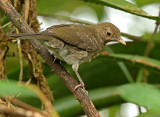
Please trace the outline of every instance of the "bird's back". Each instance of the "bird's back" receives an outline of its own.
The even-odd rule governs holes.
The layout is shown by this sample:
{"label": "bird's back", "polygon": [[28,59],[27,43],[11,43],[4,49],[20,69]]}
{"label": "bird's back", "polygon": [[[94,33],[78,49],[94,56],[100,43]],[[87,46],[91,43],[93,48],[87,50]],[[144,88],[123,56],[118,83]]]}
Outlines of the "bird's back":
{"label": "bird's back", "polygon": [[43,32],[42,33],[42,34],[47,35],[51,35],[60,40],[65,42],[66,43],[70,45],[86,51],[97,51],[103,47],[99,46],[104,44],[100,44],[103,43],[101,39],[99,39],[98,34],[96,32],[95,28],[88,25],[72,24],[68,24],[70,25],[58,25],[50,27],[46,30]]}

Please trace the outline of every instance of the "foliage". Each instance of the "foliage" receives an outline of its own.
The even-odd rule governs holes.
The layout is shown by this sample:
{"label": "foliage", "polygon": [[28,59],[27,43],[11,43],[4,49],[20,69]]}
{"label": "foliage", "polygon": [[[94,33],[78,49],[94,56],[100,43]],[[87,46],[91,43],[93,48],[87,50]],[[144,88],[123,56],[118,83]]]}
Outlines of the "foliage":
{"label": "foliage", "polygon": [[[159,117],[160,115],[159,111],[160,107],[160,92],[159,88],[160,80],[160,53],[159,55],[160,47],[160,33],[157,28],[156,33],[150,32],[144,32],[142,36],[140,36],[138,41],[127,42],[126,48],[122,45],[117,44],[107,45],[102,52],[100,56],[93,60],[89,63],[85,63],[80,66],[79,72],[85,84],[86,89],[89,91],[89,95],[93,101],[97,109],[100,110],[103,108],[108,109],[108,117],[115,115],[121,109],[121,105],[125,103],[133,103],[139,106],[146,107],[147,112],[143,114],[139,114],[138,117]],[[136,16],[145,18],[156,22],[155,27],[160,25],[160,16],[153,16],[152,14],[148,14],[146,11],[142,10],[144,6],[149,6],[153,4],[160,4],[159,0],[132,0],[133,3],[123,0],[54,0],[37,0],[37,7],[38,15],[44,17],[48,17],[59,20],[63,21],[83,23],[90,23],[80,19],[74,19],[72,15],[77,15],[85,12],[96,17],[98,22],[103,21],[104,17],[108,17],[107,12],[109,11],[104,8],[112,8],[129,13]],[[0,96],[4,97],[5,95],[14,96],[19,95],[18,98],[23,101],[38,108],[41,108],[41,104],[40,104],[41,97],[36,95],[34,87],[29,88],[29,86],[21,85],[17,84],[19,76],[20,71],[19,58],[17,48],[15,43],[8,44],[9,50],[6,55],[5,59],[6,67],[6,76],[8,81],[0,82]],[[69,91],[52,70],[44,62],[43,68],[43,72],[47,79],[50,88],[56,101],[53,102],[53,106],[56,110],[62,117],[79,116],[84,113],[80,105]],[[27,81],[31,76],[29,75],[30,69],[28,61],[24,59],[23,62],[23,81]],[[1,14],[1,25],[4,26],[9,21],[2,11]],[[62,63],[69,72],[75,76],[70,66],[63,62]],[[11,26],[10,25],[3,28],[4,33],[8,33]],[[82,9],[75,14],[75,12],[78,8]],[[130,37],[126,35],[129,39],[134,40],[131,35]],[[91,10],[85,10],[81,10],[86,7]],[[38,101],[29,101],[32,100],[37,100],[37,98],[40,98]],[[146,55],[146,50],[150,54]],[[16,56],[11,56],[13,52]],[[1,43],[0,45],[1,49],[3,47]],[[135,30],[139,30],[133,28]],[[0,54],[2,53],[0,50]]]}

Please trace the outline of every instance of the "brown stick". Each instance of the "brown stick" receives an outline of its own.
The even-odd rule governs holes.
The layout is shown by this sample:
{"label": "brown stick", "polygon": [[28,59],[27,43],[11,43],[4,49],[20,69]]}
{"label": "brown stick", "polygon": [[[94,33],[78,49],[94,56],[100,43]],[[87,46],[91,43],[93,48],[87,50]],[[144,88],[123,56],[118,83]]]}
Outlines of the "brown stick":
{"label": "brown stick", "polygon": [[42,115],[43,114],[36,112],[38,111],[25,110],[21,108],[17,108],[13,109],[5,106],[3,105],[1,105],[0,108],[0,112],[4,114],[6,114],[12,116],[28,117],[38,117],[36,116],[41,117],[49,117],[45,115],[44,114]]}
{"label": "brown stick", "polygon": [[[29,110],[33,112],[36,112],[47,117],[49,116],[36,108],[34,108],[34,107],[27,104],[21,101],[14,98],[8,97],[7,98],[8,102],[9,101],[13,104],[25,110]],[[3,97],[2,99],[4,100]]]}
{"label": "brown stick", "polygon": [[[29,40],[29,42],[33,45],[35,49],[43,58],[46,62],[59,77],[65,84],[76,97],[81,104],[84,110],[88,117],[100,117],[100,116],[93,104],[89,97],[88,97],[85,92],[82,88],[78,88],[75,92],[74,89],[78,84],[74,78],[71,75],[59,62],[54,62],[53,64],[54,58],[52,55],[51,56],[47,49],[36,40]],[[21,32],[26,33],[34,33],[34,32],[21,17],[7,0],[0,0],[0,8],[5,12],[6,16],[8,16],[12,22]]]}

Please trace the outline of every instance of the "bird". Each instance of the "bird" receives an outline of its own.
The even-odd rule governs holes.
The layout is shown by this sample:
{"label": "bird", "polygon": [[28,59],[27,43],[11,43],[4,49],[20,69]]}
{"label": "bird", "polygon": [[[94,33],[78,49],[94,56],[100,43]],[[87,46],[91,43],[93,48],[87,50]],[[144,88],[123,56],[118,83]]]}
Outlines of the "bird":
{"label": "bird", "polygon": [[83,81],[78,72],[79,65],[85,62],[89,62],[94,58],[98,56],[100,52],[108,42],[115,41],[116,41],[124,45],[126,45],[125,41],[121,38],[121,34],[119,29],[113,24],[109,22],[103,22],[105,23],[93,24],[95,25],[75,24],[66,24],[54,25],[41,32],[32,34],[26,33],[12,34],[8,35],[9,37],[21,39],[35,39],[42,43],[48,50],[52,55],[61,60],[66,62],[68,64],[72,65],[72,68],[80,82],[80,84],[75,87],[75,90],[80,87],[82,87],[85,91],[85,86]]}

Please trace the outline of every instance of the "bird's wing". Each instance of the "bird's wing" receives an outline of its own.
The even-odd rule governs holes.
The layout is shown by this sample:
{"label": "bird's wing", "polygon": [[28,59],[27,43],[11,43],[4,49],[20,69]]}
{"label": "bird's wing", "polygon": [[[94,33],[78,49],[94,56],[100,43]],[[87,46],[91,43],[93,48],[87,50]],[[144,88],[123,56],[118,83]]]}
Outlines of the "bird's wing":
{"label": "bird's wing", "polygon": [[51,40],[54,38],[55,38],[64,42],[74,47],[76,47],[83,50],[91,52],[93,51],[97,51],[100,45],[99,43],[101,43],[100,40],[98,41],[97,42],[98,38],[97,38],[95,33],[91,27],[84,25],[72,24],[66,25],[68,24],[64,24],[60,25],[55,25],[48,28],[44,31],[40,33],[26,34],[28,33],[13,34],[7,35],[10,37],[22,39],[35,39],[44,41]]}
{"label": "bird's wing", "polygon": [[54,37],[70,45],[86,51],[97,51],[98,47],[98,42],[96,41],[96,37],[92,29],[84,25],[72,24],[66,25],[68,24],[64,24],[62,25],[58,25],[52,26],[46,29],[45,31],[41,32],[41,34],[48,36],[49,36],[49,35]]}

